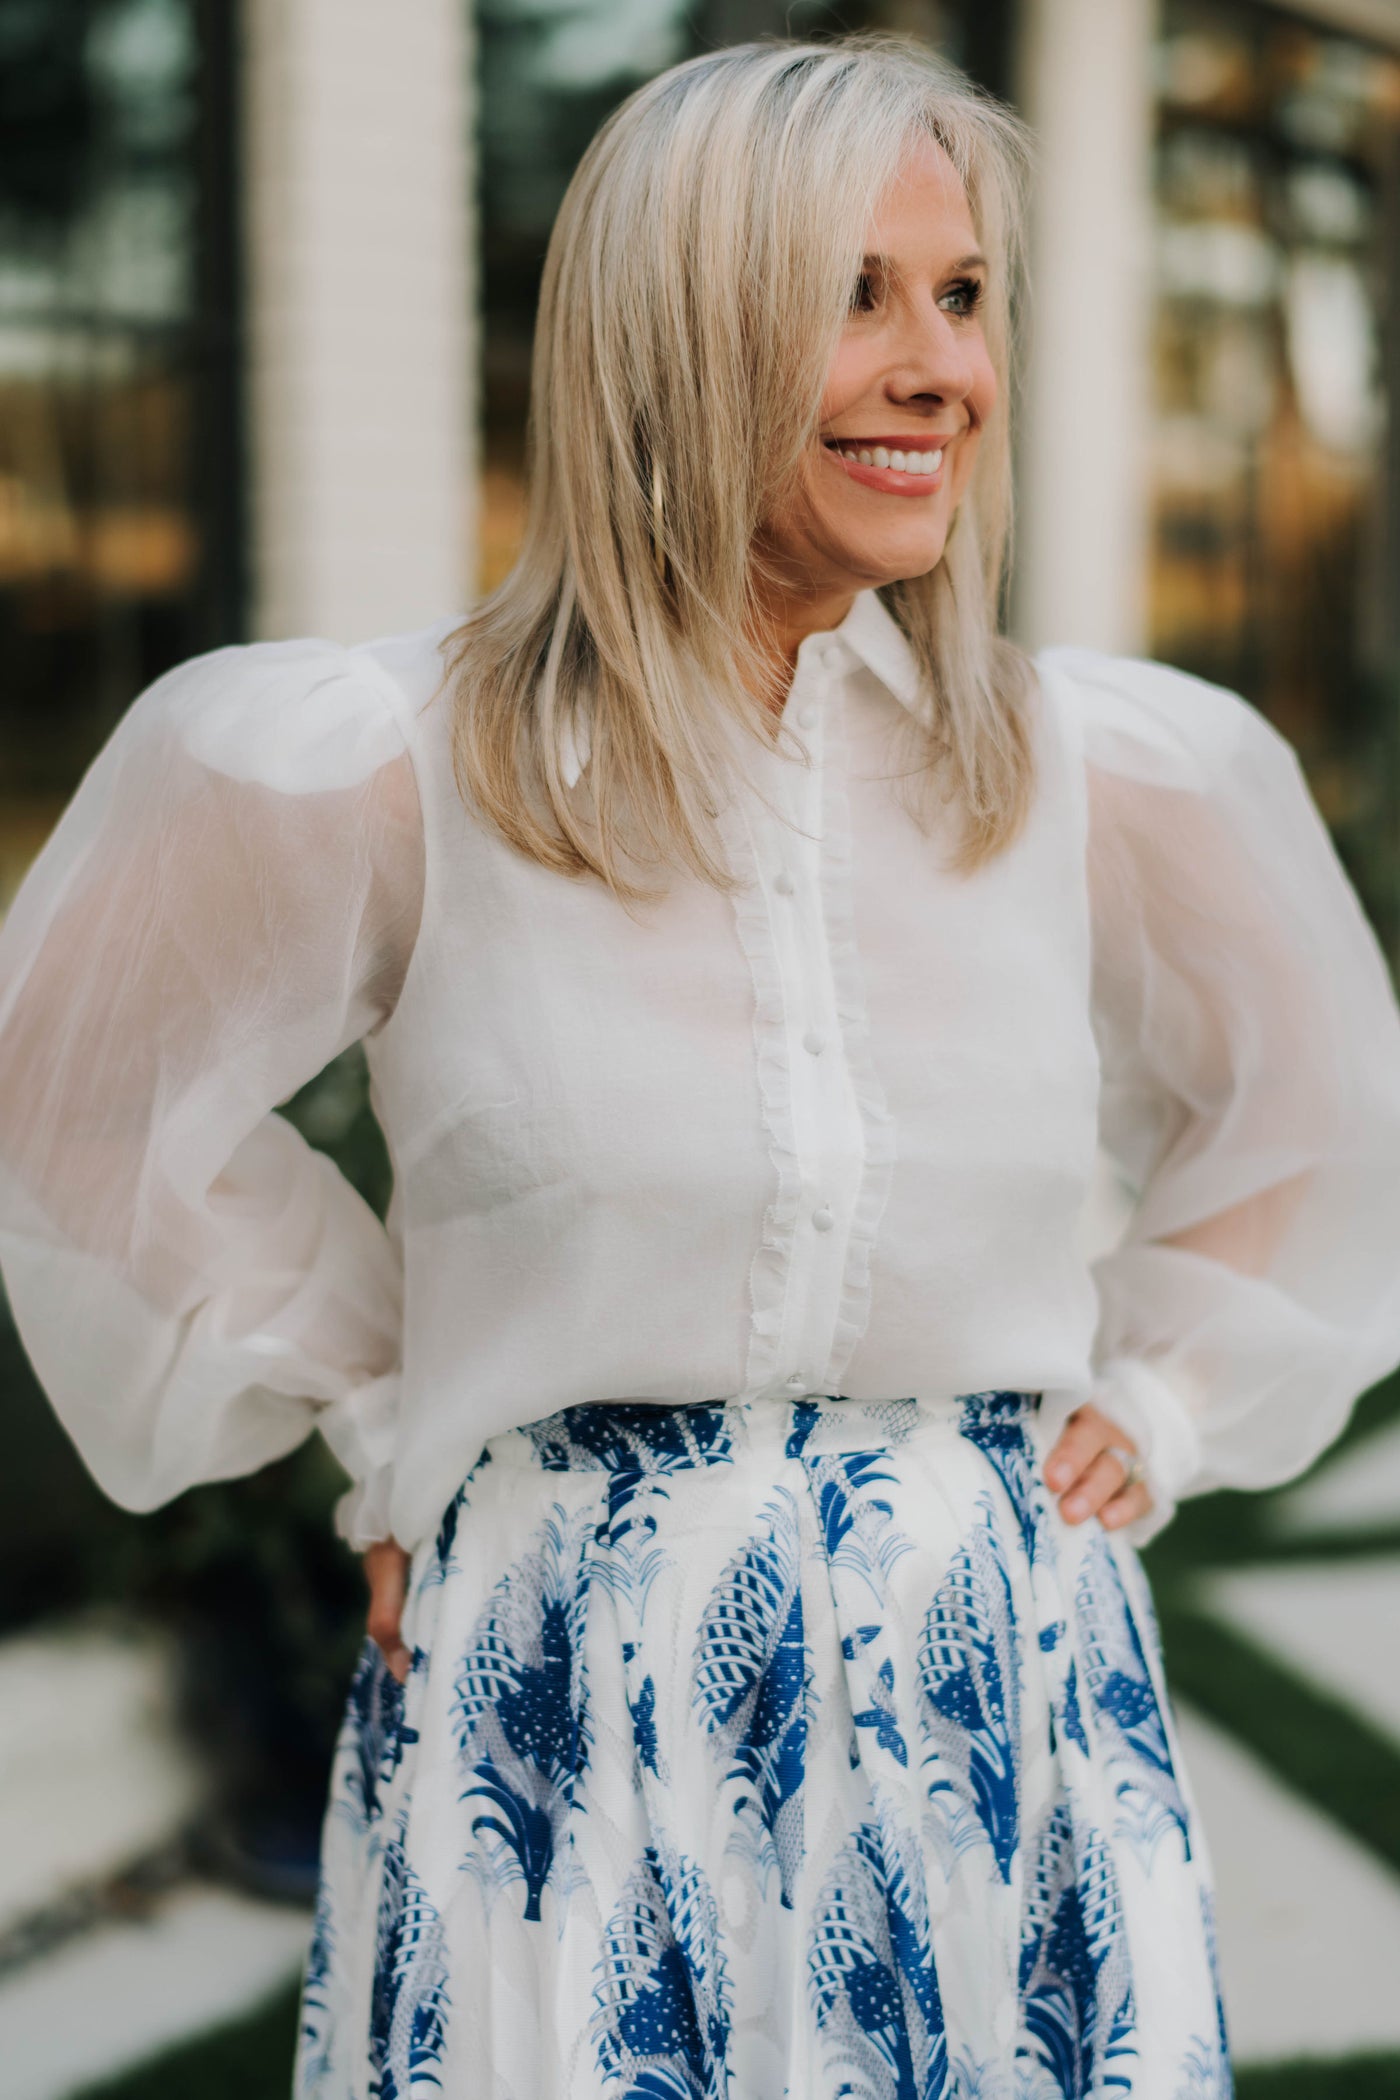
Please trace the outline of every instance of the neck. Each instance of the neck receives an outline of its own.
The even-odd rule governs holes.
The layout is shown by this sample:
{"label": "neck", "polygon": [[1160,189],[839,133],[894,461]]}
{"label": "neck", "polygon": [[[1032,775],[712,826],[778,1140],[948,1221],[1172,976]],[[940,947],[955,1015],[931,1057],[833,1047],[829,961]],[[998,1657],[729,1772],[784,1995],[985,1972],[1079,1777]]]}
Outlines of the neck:
{"label": "neck", "polygon": [[781,716],[794,674],[799,646],[808,635],[836,628],[849,612],[856,593],[848,588],[838,590],[788,591],[761,580],[757,591],[760,628],[752,638],[752,674],[744,681],[766,711],[775,717]]}

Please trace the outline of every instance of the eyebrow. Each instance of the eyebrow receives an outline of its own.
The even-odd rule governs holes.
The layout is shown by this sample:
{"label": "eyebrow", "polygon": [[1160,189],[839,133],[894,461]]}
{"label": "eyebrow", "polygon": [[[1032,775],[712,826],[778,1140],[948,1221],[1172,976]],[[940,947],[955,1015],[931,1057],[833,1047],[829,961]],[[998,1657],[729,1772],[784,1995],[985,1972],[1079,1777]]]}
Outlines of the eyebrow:
{"label": "eyebrow", "polygon": [[[979,251],[972,251],[948,265],[949,274],[978,268],[988,270],[990,266],[986,257]],[[861,270],[889,270],[891,266],[890,259],[884,255],[868,254],[862,258]]]}

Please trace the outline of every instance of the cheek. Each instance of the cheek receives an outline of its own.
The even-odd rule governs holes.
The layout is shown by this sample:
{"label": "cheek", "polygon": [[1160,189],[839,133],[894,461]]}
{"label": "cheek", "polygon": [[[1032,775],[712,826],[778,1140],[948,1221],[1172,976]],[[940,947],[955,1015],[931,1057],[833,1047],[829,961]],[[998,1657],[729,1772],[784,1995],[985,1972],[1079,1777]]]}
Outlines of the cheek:
{"label": "cheek", "polygon": [[996,406],[999,392],[996,370],[983,343],[968,393],[968,404],[979,423],[984,424],[989,420]]}
{"label": "cheek", "polygon": [[819,416],[823,425],[835,422],[852,408],[867,389],[871,379],[868,370],[869,357],[863,345],[848,339],[839,343],[829,363]]}

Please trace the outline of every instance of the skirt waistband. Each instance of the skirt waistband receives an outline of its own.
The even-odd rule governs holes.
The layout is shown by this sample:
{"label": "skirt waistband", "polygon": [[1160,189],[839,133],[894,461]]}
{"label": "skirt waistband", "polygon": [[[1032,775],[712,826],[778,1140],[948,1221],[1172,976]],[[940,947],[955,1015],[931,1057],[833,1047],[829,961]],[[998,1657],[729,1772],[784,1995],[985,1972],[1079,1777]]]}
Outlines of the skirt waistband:
{"label": "skirt waistband", "polygon": [[731,1463],[742,1454],[794,1459],[834,1452],[889,1449],[926,1433],[958,1435],[988,1445],[1019,1443],[1042,1398],[1039,1392],[992,1390],[933,1398],[858,1400],[839,1395],[718,1400],[690,1403],[604,1401],[576,1403],[491,1439],[482,1455],[495,1462],[554,1471],[602,1471],[642,1476],[700,1466]]}

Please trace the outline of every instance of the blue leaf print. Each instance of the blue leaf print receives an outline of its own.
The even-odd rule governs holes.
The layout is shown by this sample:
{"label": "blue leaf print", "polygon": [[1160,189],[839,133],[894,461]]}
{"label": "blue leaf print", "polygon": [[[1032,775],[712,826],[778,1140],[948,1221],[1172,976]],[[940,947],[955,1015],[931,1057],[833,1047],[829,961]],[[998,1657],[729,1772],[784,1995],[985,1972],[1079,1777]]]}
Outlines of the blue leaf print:
{"label": "blue leaf print", "polygon": [[424,1588],[442,1584],[450,1574],[457,1572],[458,1565],[455,1558],[455,1543],[460,1515],[465,1502],[466,1490],[465,1484],[453,1498],[444,1512],[436,1535],[432,1560],[424,1578]]}
{"label": "blue leaf print", "polygon": [[791,1415],[791,1426],[785,1447],[785,1454],[789,1459],[801,1456],[808,1441],[820,1420],[821,1408],[819,1402],[809,1399],[804,1399],[793,1403]]}
{"label": "blue leaf print", "polygon": [[1087,1539],[1076,1588],[1076,1614],[1085,1685],[1105,1737],[1109,1759],[1121,1773],[1117,1785],[1122,1832],[1150,1855],[1164,1832],[1179,1830],[1186,1859],[1191,1857],[1187,1811],[1174,1771],[1163,1718],[1146,1655],[1118,1566],[1102,1531]]}
{"label": "blue leaf print", "polygon": [[331,1988],[336,1952],[336,1937],[333,1926],[329,1875],[323,1875],[318,1888],[313,1925],[303,1974],[298,2038],[296,2087],[299,2094],[312,2093],[329,2074],[332,2061],[332,2029]]}
{"label": "blue leaf print", "polygon": [[1230,2055],[1227,2023],[1219,1961],[1215,1894],[1212,1886],[1205,1884],[1201,1890],[1201,1902],[1208,1961],[1214,1989],[1216,2016],[1216,2038],[1225,2092],[1232,2090],[1232,2081],[1229,2074]]}
{"label": "blue leaf print", "polygon": [[406,2100],[415,2084],[439,2085],[449,2003],[442,1920],[406,1859],[402,1830],[385,1847],[382,1864],[375,1965],[370,2008],[371,2100]]}
{"label": "blue leaf print", "polygon": [[831,2069],[852,2074],[833,2090],[871,2100],[943,2100],[950,2092],[946,2039],[917,1844],[867,1820],[838,1852],[817,1901],[808,1953],[808,1980],[812,2007]]}
{"label": "blue leaf print", "polygon": [[382,1651],[375,1642],[367,1638],[362,1643],[347,1699],[346,1722],[355,1753],[344,1778],[340,1804],[350,1810],[352,1821],[362,1828],[380,1814],[382,1790],[387,1788],[407,1746],[418,1741],[417,1731],[403,1724],[405,1690],[389,1668]]}
{"label": "blue leaf print", "polygon": [[902,1554],[913,1550],[913,1541],[895,1524],[892,1502],[870,1491],[878,1485],[895,1482],[898,1476],[880,1463],[889,1457],[885,1450],[827,1453],[803,1460],[822,1530],[828,1559],[835,1569],[849,1568],[858,1574],[883,1606],[890,1572]]}
{"label": "blue leaf print", "polygon": [[1079,1703],[1076,1665],[1072,1656],[1069,1662],[1064,1684],[1061,1718],[1065,1734],[1085,1756],[1089,1756],[1089,1747]]}
{"label": "blue leaf print", "polygon": [[804,1634],[797,1505],[791,1493],[781,1489],[761,1513],[759,1529],[730,1561],[712,1591],[698,1630],[692,1668],[691,1702],[727,1768],[727,1777],[745,1785],[736,1809],[755,1811],[773,1846],[779,1869],[782,1905],[789,1907],[802,1847],[802,1792],[808,1723],[807,1698],[813,1672]]}
{"label": "blue leaf print", "polygon": [[583,1640],[588,1588],[588,1550],[594,1528],[590,1509],[572,1516],[557,1502],[536,1536],[538,1543],[501,1577],[477,1621],[455,1678],[453,1700],[460,1759],[473,1780],[461,1797],[484,1796],[493,1809],[474,1818],[473,1833],[498,1840],[489,1862],[496,1881],[523,1878],[526,1888],[525,1919],[540,1919],[540,1900],[591,1744]]}
{"label": "blue leaf print", "polygon": [[660,1778],[659,1749],[655,1717],[655,1683],[650,1673],[644,1676],[636,1699],[628,1702],[632,1720],[634,1744],[639,1762]]}
{"label": "blue leaf print", "polygon": [[1098,1833],[1091,1830],[1078,1858],[1068,1803],[1062,1799],[1044,1822],[1027,1866],[1019,1976],[1023,2030],[1028,2038],[1017,2053],[1035,2062],[1065,2100],[1079,2100],[1087,2093],[1131,2092],[1136,2061],[1134,1996],[1121,1901],[1110,1854]]}
{"label": "blue leaf print", "polygon": [[927,1610],[918,1651],[923,1730],[929,1749],[927,1785],[935,1806],[963,1806],[972,1810],[991,1847],[1002,1880],[1009,1883],[1018,1840],[1021,1683],[1011,1579],[991,1497],[985,1494],[978,1500],[976,1520]]}
{"label": "blue leaf print", "polygon": [[610,2083],[625,2084],[629,2100],[722,2100],[729,2092],[727,2062],[732,1996],[724,1962],[715,1899],[703,1870],[683,1857],[667,1858],[657,1846],[649,1846],[625,1882],[616,1908],[606,1925],[594,1992],[593,2036],[599,2069]]}
{"label": "blue leaf print", "polygon": [[1172,2100],[1232,2100],[1234,2089],[1233,2080],[1227,2065],[1220,2059],[1213,2041],[1194,2036],[1181,2063]]}
{"label": "blue leaf print", "polygon": [[544,1469],[574,1471],[591,1466],[608,1472],[608,1533],[616,1535],[620,1520],[644,1484],[664,1495],[663,1478],[677,1471],[732,1460],[733,1453],[728,1412],[723,1402],[674,1407],[622,1401],[582,1403],[525,1426]]}
{"label": "blue leaf print", "polygon": [[[870,1682],[871,1705],[852,1714],[855,1726],[874,1729],[878,1746],[894,1757],[901,1766],[908,1765],[908,1749],[895,1719],[894,1704],[894,1668],[890,1657],[885,1657]],[[843,1642],[843,1652],[849,1644]]]}
{"label": "blue leaf print", "polygon": [[982,1451],[997,1472],[1008,1496],[1031,1564],[1044,1555],[1040,1522],[1044,1507],[1044,1493],[1039,1480],[1034,1450],[1027,1432],[1028,1397],[1018,1391],[991,1391],[964,1396],[960,1433]]}
{"label": "blue leaf print", "polygon": [[481,1450],[475,1462],[444,1512],[436,1535],[433,1553],[422,1575],[420,1587],[424,1590],[440,1585],[459,1572],[459,1565],[455,1557],[455,1544],[462,1514],[469,1507],[473,1487],[481,1470],[495,1462],[489,1441]]}

